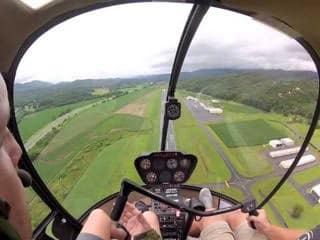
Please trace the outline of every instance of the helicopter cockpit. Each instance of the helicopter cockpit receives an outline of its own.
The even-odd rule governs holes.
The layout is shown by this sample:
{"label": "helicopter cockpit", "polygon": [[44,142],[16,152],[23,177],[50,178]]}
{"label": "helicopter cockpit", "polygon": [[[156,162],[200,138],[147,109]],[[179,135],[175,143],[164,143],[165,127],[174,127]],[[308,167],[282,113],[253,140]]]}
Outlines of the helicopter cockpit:
{"label": "helicopter cockpit", "polygon": [[[298,9],[293,3],[255,4],[244,1],[75,1],[48,0],[43,6],[31,7],[31,1],[0,1],[0,15],[8,24],[0,33],[0,58],[0,70],[7,84],[11,109],[10,129],[24,151],[20,166],[32,176],[32,188],[28,189],[29,204],[32,220],[34,239],[76,239],[90,212],[96,208],[102,208],[115,222],[119,221],[126,202],[131,202],[141,211],[150,210],[157,214],[163,239],[188,239],[192,223],[203,217],[228,213],[239,209],[251,215],[257,214],[257,209],[264,208],[273,223],[286,227],[311,228],[316,225],[320,209],[320,131],[318,120],[320,110],[319,91],[319,32],[313,31],[310,21],[320,7],[306,6],[310,11],[306,21],[297,21],[296,12],[287,12],[287,6]],[[205,187],[212,192],[214,210],[207,211],[199,199],[199,191]]]}

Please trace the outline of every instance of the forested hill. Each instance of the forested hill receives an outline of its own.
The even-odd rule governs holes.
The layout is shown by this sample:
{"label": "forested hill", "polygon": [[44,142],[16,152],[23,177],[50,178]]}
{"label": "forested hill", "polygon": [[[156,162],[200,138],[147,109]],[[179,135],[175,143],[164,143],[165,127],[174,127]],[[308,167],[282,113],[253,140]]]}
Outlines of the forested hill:
{"label": "forested hill", "polygon": [[[317,83],[313,80],[318,78],[316,73],[311,71],[287,71],[274,69],[270,70],[254,69],[226,69],[202,69],[190,72],[181,72],[179,80],[179,86],[189,90],[197,92],[201,91],[207,94],[220,98],[233,100],[257,107],[264,110],[281,112],[285,114],[297,114],[310,117],[313,108],[312,104],[316,95]],[[109,95],[116,95],[122,93],[121,89],[138,84],[147,83],[154,83],[163,81],[168,82],[170,78],[170,73],[159,74],[139,76],[132,78],[90,79],[84,79],[54,84],[38,80],[26,83],[19,83],[15,84],[15,106],[22,108],[27,105],[31,105],[38,110],[50,107],[58,106],[96,98],[92,93],[96,88],[106,88],[110,90]]]}
{"label": "forested hill", "polygon": [[247,72],[210,77],[180,82],[178,87],[187,90],[195,92],[201,92],[216,98],[230,100],[250,105],[265,111],[272,111],[284,114],[300,115],[310,119],[314,111],[318,90],[318,83],[316,73],[309,71],[294,71],[272,70],[252,70]]}

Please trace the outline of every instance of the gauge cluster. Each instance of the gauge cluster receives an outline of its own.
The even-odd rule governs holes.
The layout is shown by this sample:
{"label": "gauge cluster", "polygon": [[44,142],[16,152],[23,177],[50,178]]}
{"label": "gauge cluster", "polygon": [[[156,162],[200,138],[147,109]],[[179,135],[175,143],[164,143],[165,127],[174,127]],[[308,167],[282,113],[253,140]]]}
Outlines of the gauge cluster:
{"label": "gauge cluster", "polygon": [[135,166],[141,178],[145,184],[149,185],[153,185],[166,183],[173,184],[178,184],[185,183],[190,177],[197,163],[197,159],[194,155],[188,154],[184,154],[180,152],[154,152],[150,154],[139,156],[135,161]]}

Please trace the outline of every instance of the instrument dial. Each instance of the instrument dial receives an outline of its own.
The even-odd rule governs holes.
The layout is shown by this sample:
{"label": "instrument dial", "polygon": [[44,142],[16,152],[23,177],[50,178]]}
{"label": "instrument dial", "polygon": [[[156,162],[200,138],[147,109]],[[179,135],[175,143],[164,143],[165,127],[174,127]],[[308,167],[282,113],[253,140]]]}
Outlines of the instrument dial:
{"label": "instrument dial", "polygon": [[147,158],[143,159],[140,163],[140,167],[145,170],[150,169],[151,165],[151,161],[148,159]]}
{"label": "instrument dial", "polygon": [[180,164],[181,168],[188,169],[189,169],[191,165],[191,161],[188,159],[182,159],[180,162]]}
{"label": "instrument dial", "polygon": [[179,183],[184,181],[185,179],[185,173],[181,171],[178,171],[174,173],[174,180]]}
{"label": "instrument dial", "polygon": [[175,159],[168,159],[167,162],[167,166],[169,169],[173,169],[177,168],[178,164],[177,160]]}
{"label": "instrument dial", "polygon": [[157,179],[158,179],[157,174],[153,172],[149,172],[146,176],[146,180],[149,181],[147,182],[151,184],[156,183]]}

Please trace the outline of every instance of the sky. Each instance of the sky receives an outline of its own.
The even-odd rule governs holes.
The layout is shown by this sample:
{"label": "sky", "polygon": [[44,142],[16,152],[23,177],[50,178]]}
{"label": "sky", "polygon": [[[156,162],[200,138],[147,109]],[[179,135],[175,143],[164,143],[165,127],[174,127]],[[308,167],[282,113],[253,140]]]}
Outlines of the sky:
{"label": "sky", "polygon": [[[83,14],[64,22],[53,28],[43,35],[31,46],[22,59],[17,70],[16,82],[26,82],[34,80],[40,80],[55,83],[63,81],[72,81],[78,79],[99,78],[133,77],[142,75],[166,73],[170,72],[181,34],[191,8],[191,4],[163,3],[136,3],[110,7]],[[220,9],[210,8],[195,36],[185,60],[182,71],[191,71],[209,68],[256,68],[294,70],[310,70],[315,71],[315,67],[310,57],[299,44],[282,33],[277,31],[246,16]]]}

